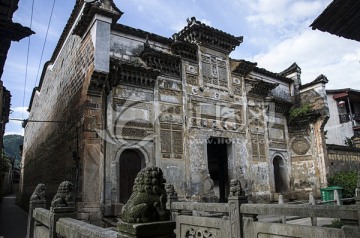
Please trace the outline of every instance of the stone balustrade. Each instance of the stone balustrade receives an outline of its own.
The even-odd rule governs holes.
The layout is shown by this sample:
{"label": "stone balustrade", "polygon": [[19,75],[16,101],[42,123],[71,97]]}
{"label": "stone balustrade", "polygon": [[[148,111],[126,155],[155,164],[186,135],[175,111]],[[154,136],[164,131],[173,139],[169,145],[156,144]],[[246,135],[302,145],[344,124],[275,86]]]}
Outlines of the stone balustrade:
{"label": "stone balustrade", "polygon": [[56,232],[58,236],[56,236],[61,238],[80,237],[86,237],[107,238],[117,238],[118,231],[114,230],[116,228],[102,228],[85,222],[70,218],[61,218],[56,224]]}

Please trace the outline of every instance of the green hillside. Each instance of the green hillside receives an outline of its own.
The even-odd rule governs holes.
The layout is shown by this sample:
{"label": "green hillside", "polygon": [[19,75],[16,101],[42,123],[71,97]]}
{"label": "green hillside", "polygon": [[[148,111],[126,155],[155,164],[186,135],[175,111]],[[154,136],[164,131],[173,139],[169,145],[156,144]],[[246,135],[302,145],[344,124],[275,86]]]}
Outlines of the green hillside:
{"label": "green hillside", "polygon": [[18,161],[20,161],[21,160],[19,146],[22,145],[23,145],[23,136],[19,135],[5,135],[3,140],[4,152],[6,156],[14,158]]}

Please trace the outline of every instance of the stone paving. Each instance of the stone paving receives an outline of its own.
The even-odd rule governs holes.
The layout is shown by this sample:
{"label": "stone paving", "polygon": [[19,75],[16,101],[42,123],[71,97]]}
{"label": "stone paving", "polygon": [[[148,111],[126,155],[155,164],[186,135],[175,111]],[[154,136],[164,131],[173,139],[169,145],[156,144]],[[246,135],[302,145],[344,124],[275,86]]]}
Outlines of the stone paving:
{"label": "stone paving", "polygon": [[15,204],[16,196],[14,195],[10,195],[3,197],[2,201],[0,204],[0,238],[26,238],[27,218],[27,213]]}

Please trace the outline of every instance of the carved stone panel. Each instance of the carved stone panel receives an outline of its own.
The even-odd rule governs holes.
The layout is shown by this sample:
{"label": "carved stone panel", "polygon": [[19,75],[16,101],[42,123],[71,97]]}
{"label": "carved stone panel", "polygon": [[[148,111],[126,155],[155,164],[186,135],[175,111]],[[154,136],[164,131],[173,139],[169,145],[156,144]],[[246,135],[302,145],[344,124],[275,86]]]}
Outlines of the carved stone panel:
{"label": "carved stone panel", "polygon": [[308,152],[310,148],[310,143],[308,141],[305,137],[297,137],[292,141],[291,146],[292,150],[295,154],[300,155],[306,155]]}
{"label": "carved stone panel", "polygon": [[270,139],[281,140],[285,140],[285,129],[284,125],[280,124],[272,124],[274,125],[269,125],[269,135]]}
{"label": "carved stone panel", "polygon": [[229,130],[236,130],[240,128],[243,122],[243,113],[242,115],[243,106],[236,104],[231,105],[200,102],[196,101],[192,101],[189,106],[190,111],[189,116],[193,126],[205,127],[210,128],[215,128]]}

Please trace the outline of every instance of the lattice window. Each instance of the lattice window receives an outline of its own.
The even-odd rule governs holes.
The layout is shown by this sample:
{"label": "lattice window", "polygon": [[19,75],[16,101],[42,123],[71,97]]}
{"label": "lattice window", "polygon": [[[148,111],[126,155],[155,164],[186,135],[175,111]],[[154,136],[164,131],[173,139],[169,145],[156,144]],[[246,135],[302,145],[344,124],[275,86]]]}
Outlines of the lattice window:
{"label": "lattice window", "polygon": [[261,134],[253,134],[251,137],[252,154],[254,161],[265,161],[266,157],[265,142],[264,136]]}
{"label": "lattice window", "polygon": [[160,137],[161,141],[161,149],[162,157],[165,158],[172,159],[170,158],[176,159],[180,159],[182,158],[183,150],[183,140],[182,129],[182,125],[169,123],[161,123],[160,127],[161,127]]}

